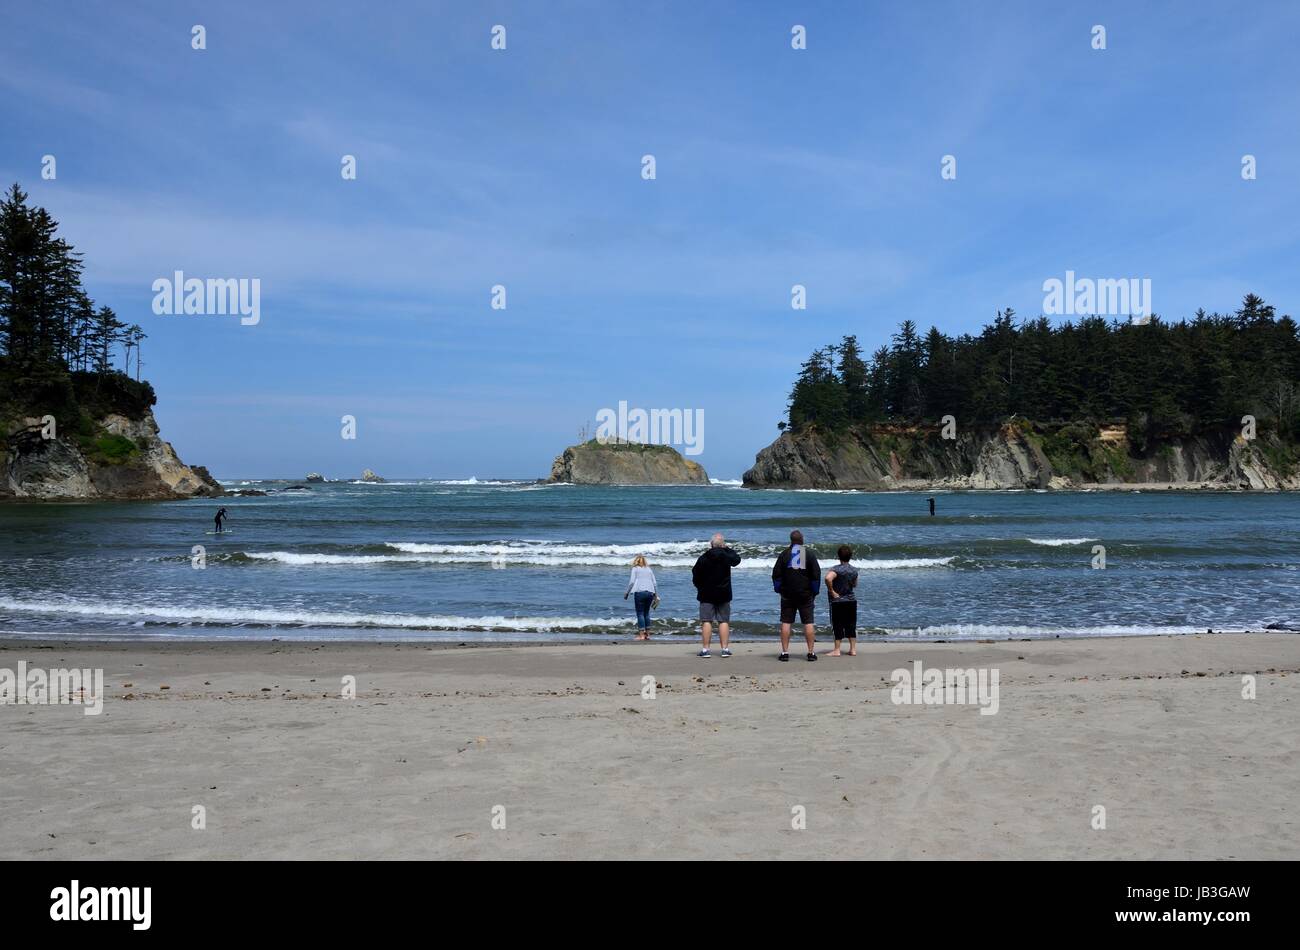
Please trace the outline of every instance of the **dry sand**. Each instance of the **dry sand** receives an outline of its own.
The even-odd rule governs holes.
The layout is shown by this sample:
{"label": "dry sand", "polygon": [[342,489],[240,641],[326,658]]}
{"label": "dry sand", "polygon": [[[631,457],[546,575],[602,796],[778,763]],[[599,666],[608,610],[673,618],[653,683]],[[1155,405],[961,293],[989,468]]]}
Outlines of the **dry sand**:
{"label": "dry sand", "polygon": [[[1225,635],[922,645],[864,643],[858,657],[775,663],[773,645],[744,643],[733,659],[696,659],[690,642],[484,647],[318,643],[0,643],[0,667],[103,667],[107,694],[103,715],[88,718],[79,707],[0,706],[0,858],[995,858],[1300,858],[1300,635]],[[893,705],[889,672],[919,659],[927,666],[1000,669],[1000,711],[985,717],[976,708]],[[1256,674],[1257,698],[1243,699],[1242,673]],[[356,676],[357,698],[340,698],[341,677]],[[640,696],[645,674],[661,683],[653,700]],[[190,827],[194,805],[206,808],[207,829]],[[506,829],[492,829],[493,806],[505,806]],[[1106,829],[1091,828],[1096,805],[1106,807]],[[791,828],[796,805],[806,812],[806,829]]]}

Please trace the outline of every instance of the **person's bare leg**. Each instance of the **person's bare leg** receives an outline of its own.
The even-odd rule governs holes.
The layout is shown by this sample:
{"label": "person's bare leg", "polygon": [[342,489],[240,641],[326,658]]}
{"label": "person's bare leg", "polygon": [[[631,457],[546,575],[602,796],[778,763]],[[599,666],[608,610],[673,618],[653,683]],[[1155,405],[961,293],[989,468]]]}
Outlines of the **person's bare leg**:
{"label": "person's bare leg", "polygon": [[782,622],[780,633],[781,647],[781,653],[789,653],[789,644],[791,637],[791,624]]}
{"label": "person's bare leg", "polygon": [[831,656],[837,657],[841,655],[840,650],[841,640],[837,639],[834,642],[834,649],[828,654]]}
{"label": "person's bare leg", "polygon": [[702,623],[702,649],[708,650],[710,646],[712,637],[712,624],[706,621]]}
{"label": "person's bare leg", "polygon": [[721,647],[724,651],[728,648],[729,640],[729,622],[724,622],[719,623],[719,632]]}
{"label": "person's bare leg", "polygon": [[857,641],[856,637],[849,637],[849,656],[857,656],[856,645]]}
{"label": "person's bare leg", "polygon": [[805,624],[804,629],[807,646],[807,652],[811,654],[815,652],[815,628],[814,624]]}

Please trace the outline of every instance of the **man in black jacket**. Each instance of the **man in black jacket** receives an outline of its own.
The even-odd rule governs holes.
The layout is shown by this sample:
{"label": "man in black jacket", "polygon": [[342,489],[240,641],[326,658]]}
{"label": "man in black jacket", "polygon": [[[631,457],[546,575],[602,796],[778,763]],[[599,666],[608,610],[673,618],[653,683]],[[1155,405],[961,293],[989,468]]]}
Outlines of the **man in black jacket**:
{"label": "man in black jacket", "polygon": [[805,547],[802,532],[795,530],[790,533],[791,544],[778,555],[772,574],[773,590],[780,594],[781,646],[780,661],[787,661],[792,624],[797,610],[803,624],[807,647],[807,661],[816,661],[814,614],[815,599],[820,587],[820,568],[814,553]]}
{"label": "man in black jacket", "polygon": [[730,603],[733,598],[730,577],[731,568],[737,566],[741,560],[740,556],[726,545],[722,533],[717,533],[712,538],[710,548],[699,557],[692,570],[692,577],[700,607],[700,618],[702,622],[702,648],[698,656],[709,658],[712,633],[712,623],[716,621],[719,625],[722,657],[730,657],[729,636]]}

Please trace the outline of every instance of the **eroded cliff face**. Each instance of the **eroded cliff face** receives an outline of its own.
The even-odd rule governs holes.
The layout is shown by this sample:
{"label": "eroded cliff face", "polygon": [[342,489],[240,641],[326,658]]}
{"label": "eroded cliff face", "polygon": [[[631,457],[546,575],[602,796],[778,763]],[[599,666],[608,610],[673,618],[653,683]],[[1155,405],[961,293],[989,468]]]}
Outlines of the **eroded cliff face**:
{"label": "eroded cliff face", "polygon": [[135,419],[113,414],[100,419],[93,435],[57,433],[56,439],[43,438],[40,417],[23,417],[10,422],[4,444],[0,446],[0,499],[55,500],[111,499],[156,500],[223,495],[223,490],[203,466],[188,467],[178,458],[171,444],[162,440],[151,411]]}
{"label": "eroded cliff face", "polygon": [[617,443],[600,443],[593,440],[567,449],[554,461],[549,481],[580,484],[619,485],[659,485],[708,484],[707,472],[697,463],[685,458],[670,446]]}
{"label": "eroded cliff face", "polygon": [[1138,447],[1123,426],[1090,427],[1082,425],[1042,426],[1020,421],[959,432],[955,439],[942,439],[939,427],[874,426],[829,436],[812,429],[785,433],[758,454],[754,465],[742,478],[747,487],[822,488],[873,490],[946,489],[1004,489],[1151,488],[1300,490],[1300,466],[1288,465],[1288,449],[1271,434],[1249,441],[1226,429],[1187,437],[1156,439]]}

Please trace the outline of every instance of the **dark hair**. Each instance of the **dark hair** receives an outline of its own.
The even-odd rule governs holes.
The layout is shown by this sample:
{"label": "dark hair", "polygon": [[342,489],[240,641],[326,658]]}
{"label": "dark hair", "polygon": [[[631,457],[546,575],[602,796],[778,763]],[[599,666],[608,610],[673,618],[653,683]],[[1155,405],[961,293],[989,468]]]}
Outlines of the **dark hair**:
{"label": "dark hair", "polygon": [[837,552],[840,562],[847,563],[852,557],[853,552],[851,547],[847,545],[841,545]]}
{"label": "dark hair", "polygon": [[792,544],[804,544],[804,539],[802,533],[797,529],[790,532],[790,540]]}

